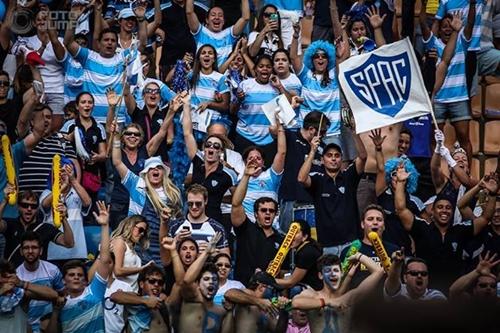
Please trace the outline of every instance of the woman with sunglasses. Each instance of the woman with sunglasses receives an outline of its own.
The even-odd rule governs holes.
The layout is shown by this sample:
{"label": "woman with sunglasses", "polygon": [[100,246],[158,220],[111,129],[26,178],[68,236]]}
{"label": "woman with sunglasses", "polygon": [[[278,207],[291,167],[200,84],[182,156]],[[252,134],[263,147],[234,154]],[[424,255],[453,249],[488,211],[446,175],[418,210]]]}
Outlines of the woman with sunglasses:
{"label": "woman with sunglasses", "polygon": [[140,258],[136,251],[136,247],[145,250],[149,247],[148,229],[148,225],[144,217],[140,215],[133,215],[124,219],[112,233],[110,243],[111,250],[114,254],[115,258],[115,263],[113,272],[116,279],[126,282],[133,288],[133,292],[138,290],[137,278],[140,272],[152,262],[149,262],[143,266]]}
{"label": "woman with sunglasses", "polygon": [[262,54],[266,54],[270,56],[278,49],[284,47],[281,34],[281,19],[277,7],[271,4],[268,4],[262,8],[259,14],[256,29],[250,33],[248,42],[249,48],[249,55],[252,57]]}
{"label": "woman with sunglasses", "polygon": [[199,184],[204,186],[208,192],[208,201],[206,209],[206,215],[218,221],[222,221],[221,203],[227,190],[235,186],[237,176],[235,172],[224,164],[225,141],[223,137],[215,134],[210,135],[204,140],[203,147],[203,151],[199,151],[195,140],[190,112],[186,109],[186,105],[189,105],[189,94],[184,100],[185,110],[183,114],[183,125],[184,135],[188,156],[191,160],[193,165],[192,177],[188,181],[193,184]]}
{"label": "woman with sunglasses", "polygon": [[199,113],[210,111],[211,113],[210,123],[223,123],[229,129],[231,125],[228,115],[230,93],[224,75],[218,72],[217,59],[217,51],[211,44],[205,44],[199,48],[196,54],[193,69],[189,76],[189,81],[191,89],[191,99],[192,107]]}
{"label": "woman with sunglasses", "polygon": [[335,67],[339,65],[341,58],[346,52],[346,46],[341,42],[337,44],[342,47],[336,49],[330,42],[322,41],[314,41],[307,49],[302,60],[298,53],[298,41],[300,30],[300,25],[296,24],[290,53],[293,67],[303,85],[302,94],[303,102],[300,108],[300,118],[301,123],[307,113],[317,110],[323,112],[329,119],[331,123],[324,140],[326,144],[336,141],[339,143],[340,127],[341,123],[340,118],[340,114],[339,85],[337,79],[337,72]]}
{"label": "woman with sunglasses", "polygon": [[222,305],[224,300],[224,295],[227,290],[232,289],[244,289],[245,287],[240,281],[234,280],[229,279],[232,269],[231,258],[228,254],[224,253],[219,253],[213,257],[213,261],[217,267],[219,282],[219,288],[214,298],[214,303]]}

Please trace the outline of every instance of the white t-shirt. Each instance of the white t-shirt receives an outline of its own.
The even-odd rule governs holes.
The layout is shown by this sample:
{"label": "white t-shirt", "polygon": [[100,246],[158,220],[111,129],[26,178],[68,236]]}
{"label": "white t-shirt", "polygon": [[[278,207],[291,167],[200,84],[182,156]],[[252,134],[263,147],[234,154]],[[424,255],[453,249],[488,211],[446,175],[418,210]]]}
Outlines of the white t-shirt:
{"label": "white t-shirt", "polygon": [[121,333],[125,325],[125,322],[123,314],[124,310],[124,306],[120,304],[115,303],[111,301],[110,297],[113,293],[117,291],[132,292],[132,287],[128,283],[118,280],[115,278],[111,285],[106,288],[105,295],[104,307],[105,333]]}

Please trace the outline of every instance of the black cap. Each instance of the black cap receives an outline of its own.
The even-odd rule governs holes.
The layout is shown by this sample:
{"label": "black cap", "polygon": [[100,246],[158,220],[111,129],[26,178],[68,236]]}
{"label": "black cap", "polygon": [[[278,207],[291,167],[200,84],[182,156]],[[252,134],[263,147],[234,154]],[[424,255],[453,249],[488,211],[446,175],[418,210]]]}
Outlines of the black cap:
{"label": "black cap", "polygon": [[284,288],[277,284],[277,283],[274,277],[268,273],[264,271],[262,271],[255,273],[250,279],[249,285],[250,284],[251,285],[256,283],[260,283],[274,288],[275,289],[279,290],[283,290]]}
{"label": "black cap", "polygon": [[328,151],[331,149],[337,150],[342,156],[342,150],[340,146],[334,143],[328,143],[323,149],[323,155]]}

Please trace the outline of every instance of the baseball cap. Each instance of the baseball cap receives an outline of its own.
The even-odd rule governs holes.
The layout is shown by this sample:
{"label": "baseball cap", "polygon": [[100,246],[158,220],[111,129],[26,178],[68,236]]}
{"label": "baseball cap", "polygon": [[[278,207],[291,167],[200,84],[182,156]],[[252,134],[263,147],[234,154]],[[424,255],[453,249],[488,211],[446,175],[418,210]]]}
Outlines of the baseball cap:
{"label": "baseball cap", "polygon": [[131,8],[125,8],[119,11],[118,19],[124,19],[132,17],[135,17],[135,15]]}
{"label": "baseball cap", "polygon": [[140,176],[142,176],[146,175],[149,170],[156,167],[160,166],[164,169],[167,174],[167,176],[170,172],[170,168],[165,165],[161,159],[162,158],[155,156],[157,157],[152,157],[148,158],[145,162],[144,169],[140,172]]}

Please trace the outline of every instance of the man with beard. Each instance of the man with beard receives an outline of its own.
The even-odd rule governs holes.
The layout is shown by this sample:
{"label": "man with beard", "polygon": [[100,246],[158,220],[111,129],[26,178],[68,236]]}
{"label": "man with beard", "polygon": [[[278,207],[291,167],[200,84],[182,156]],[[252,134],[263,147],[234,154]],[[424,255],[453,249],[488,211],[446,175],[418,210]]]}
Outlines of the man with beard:
{"label": "man with beard", "polygon": [[[500,260],[495,260],[497,257],[497,253],[490,255],[488,251],[485,256],[480,256],[480,261],[474,270],[462,276],[453,283],[450,288],[450,298],[466,298],[489,302],[498,303],[497,288],[497,277],[491,272],[500,262]],[[471,289],[471,293],[467,292]]]}
{"label": "man with beard", "polygon": [[365,148],[358,135],[354,136],[358,156],[352,164],[342,171],[342,150],[337,144],[331,143],[324,147],[322,158],[325,173],[315,172],[310,173],[315,154],[320,144],[320,137],[316,136],[311,142],[311,151],[300,169],[297,179],[309,192],[313,198],[314,205],[316,209],[315,213],[318,241],[324,248],[324,253],[330,253],[339,256],[344,248],[348,247],[350,242],[356,238],[359,224],[354,222],[359,220],[358,208],[356,196],[360,176],[363,172],[367,156]]}
{"label": "man with beard", "polygon": [[417,256],[423,259],[428,263],[428,267],[435,277],[432,285],[441,290],[447,290],[452,282],[459,276],[464,267],[462,256],[465,245],[480,233],[487,225],[493,215],[498,187],[496,177],[490,177],[484,183],[484,188],[488,193],[489,199],[483,210],[482,214],[478,217],[473,217],[471,223],[453,224],[453,199],[439,195],[434,202],[431,217],[431,224],[416,217],[406,206],[405,192],[406,182],[409,176],[404,167],[400,166],[397,170],[397,179],[395,195],[395,208],[403,226],[412,237],[415,243],[415,252]]}
{"label": "man with beard", "polygon": [[[51,263],[40,259],[43,250],[40,237],[35,232],[28,231],[22,235],[21,246],[21,254],[25,261],[16,269],[16,274],[20,279],[34,284],[51,288],[57,291],[61,291],[64,287],[61,273],[57,267]],[[45,329],[48,322],[48,318],[42,318],[52,311],[51,303],[47,301],[42,301],[32,300],[29,305],[28,318],[28,322],[31,327],[33,333],[38,333]]]}
{"label": "man with beard", "polygon": [[128,331],[135,333],[150,332],[160,333],[161,332],[170,332],[170,324],[169,313],[167,307],[168,301],[166,296],[163,292],[164,276],[161,268],[155,265],[147,266],[138,276],[139,294],[131,292],[117,291],[111,295],[111,300],[116,303],[125,305],[128,313]]}
{"label": "man with beard", "polygon": [[[61,214],[61,219],[64,232],[62,232],[52,224],[47,223],[37,220],[38,210],[38,196],[31,191],[19,192],[18,199],[19,216],[17,220],[0,221],[0,232],[4,234],[6,240],[5,257],[12,263],[17,266],[21,264],[23,260],[21,253],[21,242],[23,235],[27,232],[35,232],[40,238],[40,246],[42,250],[40,254],[42,259],[47,259],[48,246],[50,242],[69,248],[74,247],[74,239],[72,230],[67,220],[66,209],[65,205],[61,203],[58,205],[58,209]],[[3,209],[7,203],[8,194],[14,192],[14,187],[9,184],[4,190],[4,199],[0,204],[0,218],[2,215]]]}
{"label": "man with beard", "polygon": [[99,214],[93,213],[96,221],[101,227],[101,237],[100,256],[99,256],[95,274],[90,284],[87,279],[85,265],[82,261],[76,260],[68,261],[63,267],[63,278],[65,286],[66,297],[59,297],[58,304],[64,304],[62,308],[60,306],[54,307],[48,328],[49,332],[60,332],[65,333],[82,332],[91,333],[104,332],[104,303],[107,280],[111,270],[109,227],[109,205],[107,208],[104,202],[100,201],[97,204]]}
{"label": "man with beard", "polygon": [[216,249],[216,244],[222,235],[218,232],[210,241],[205,251],[200,254],[196,260],[185,273],[181,291],[183,299],[180,318],[179,328],[179,332],[202,333],[228,332],[231,326],[231,309],[227,303],[222,306],[214,304],[213,300],[218,288],[218,276],[217,269],[213,263],[206,263],[207,259]]}
{"label": "man with beard", "polygon": [[[405,261],[405,257],[402,251],[397,250],[392,257],[392,264],[384,285],[384,295],[386,299],[399,299],[415,301],[446,300],[445,296],[441,291],[434,289],[428,289],[429,279],[429,271],[426,262],[422,259],[414,257]],[[401,283],[401,275],[403,277],[404,283]],[[404,265],[404,275],[401,274]]]}
{"label": "man with beard", "polygon": [[[275,295],[275,291],[283,289],[276,283],[276,280],[267,272],[261,271],[254,274],[250,280],[248,289],[241,290],[237,289],[228,290],[224,295],[225,299],[237,305],[235,317],[235,324],[236,332],[254,332],[258,333],[269,332],[285,332],[289,315],[285,311],[281,311],[278,316],[278,308],[271,303],[271,298]],[[286,302],[286,298],[280,298],[281,302]]]}
{"label": "man with beard", "polygon": [[292,305],[294,309],[299,309],[308,311],[308,315],[310,327],[312,333],[326,332],[347,332],[349,327],[347,320],[348,314],[348,309],[356,303],[363,297],[371,293],[375,288],[384,274],[383,268],[368,257],[360,253],[350,256],[349,261],[356,265],[361,264],[367,267],[371,274],[356,288],[351,290],[344,294],[341,294],[345,288],[341,288],[342,274],[340,259],[335,255],[328,254],[324,255],[318,259],[318,267],[320,277],[323,281],[323,288],[319,291],[315,291],[311,289],[307,289],[293,298]]}

